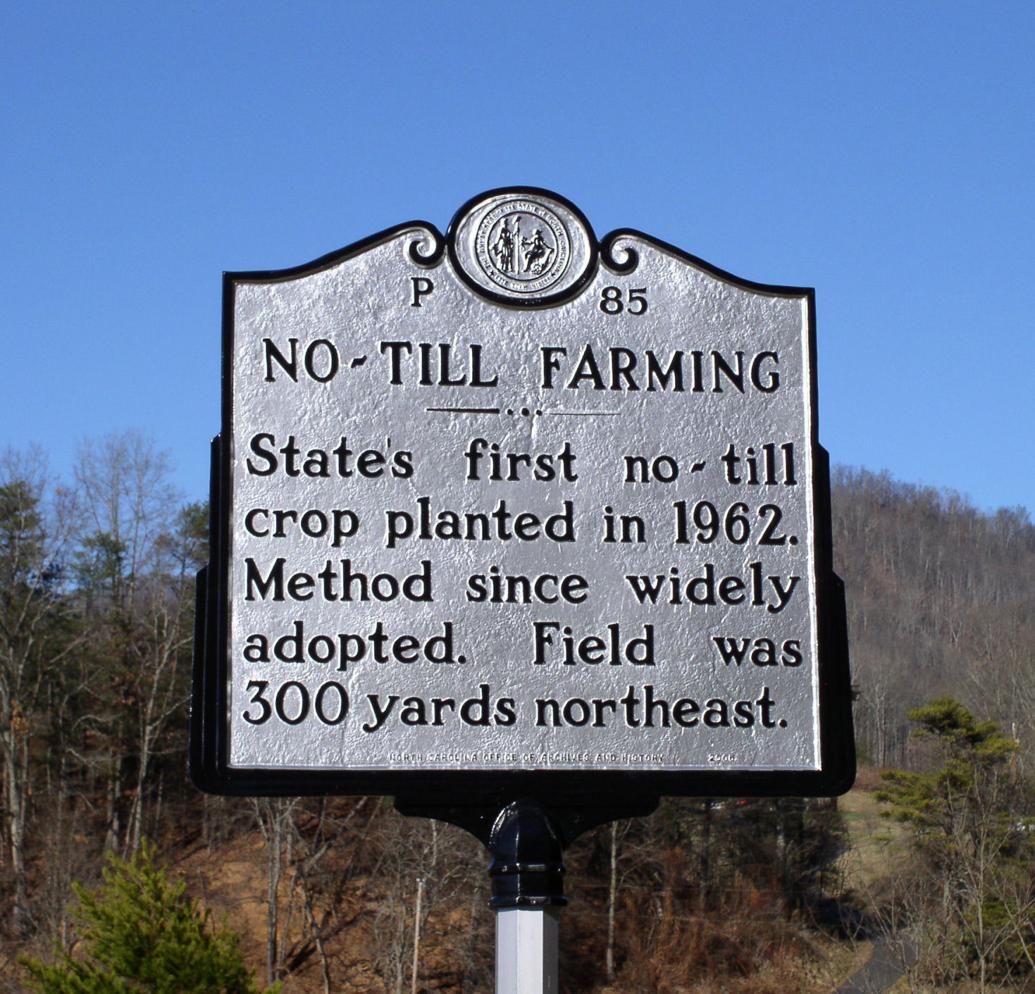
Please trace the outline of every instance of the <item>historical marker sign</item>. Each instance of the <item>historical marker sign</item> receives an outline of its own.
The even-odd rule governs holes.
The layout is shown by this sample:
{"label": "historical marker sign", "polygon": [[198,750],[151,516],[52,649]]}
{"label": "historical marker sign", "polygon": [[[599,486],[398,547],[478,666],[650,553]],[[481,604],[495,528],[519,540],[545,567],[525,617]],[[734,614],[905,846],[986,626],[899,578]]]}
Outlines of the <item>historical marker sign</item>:
{"label": "historical marker sign", "polygon": [[847,787],[853,771],[842,597],[831,568],[826,457],[817,440],[812,291],[744,282],[632,229],[597,239],[579,209],[554,193],[522,188],[485,193],[460,209],[445,238],[426,222],[405,224],[295,270],[225,276],[223,429],[214,447],[213,558],[201,599],[192,767],[199,784],[213,791],[286,793],[536,790],[540,796],[614,784],[650,793],[831,793]]}

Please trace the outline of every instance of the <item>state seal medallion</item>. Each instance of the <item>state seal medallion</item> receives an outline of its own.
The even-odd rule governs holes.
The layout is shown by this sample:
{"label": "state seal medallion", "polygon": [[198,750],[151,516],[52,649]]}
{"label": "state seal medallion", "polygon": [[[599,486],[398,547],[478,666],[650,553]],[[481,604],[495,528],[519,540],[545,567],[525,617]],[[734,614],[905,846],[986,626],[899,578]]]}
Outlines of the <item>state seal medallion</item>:
{"label": "state seal medallion", "polygon": [[544,205],[526,199],[505,201],[485,215],[478,229],[475,245],[477,261],[483,271],[494,283],[511,292],[533,294],[547,291],[561,280],[570,261],[571,253],[571,240],[561,219]]}
{"label": "state seal medallion", "polygon": [[462,208],[451,227],[451,248],[454,261],[462,277],[475,289],[494,299],[528,305],[554,302],[566,297],[582,286],[595,261],[595,241],[585,220],[577,210],[554,196],[539,195],[537,191],[517,189],[497,192]]}

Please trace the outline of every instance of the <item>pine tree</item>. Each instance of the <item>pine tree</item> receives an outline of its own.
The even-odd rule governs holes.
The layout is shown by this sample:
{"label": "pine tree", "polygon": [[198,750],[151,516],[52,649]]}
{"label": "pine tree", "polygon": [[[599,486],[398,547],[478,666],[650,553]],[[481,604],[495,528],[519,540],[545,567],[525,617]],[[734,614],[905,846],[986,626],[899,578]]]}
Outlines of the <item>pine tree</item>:
{"label": "pine tree", "polygon": [[962,704],[950,698],[941,698],[921,707],[910,710],[906,716],[917,726],[915,736],[933,739],[939,747],[944,764],[933,772],[921,773],[894,770],[884,773],[885,788],[877,794],[878,799],[890,805],[890,816],[925,830],[941,829],[945,837],[952,837],[960,826],[964,829],[979,827],[983,818],[1006,819],[1004,807],[1012,792],[1003,789],[1008,783],[1010,760],[1017,751],[1017,742],[1003,734],[997,723],[990,721],[978,722]]}
{"label": "pine tree", "polygon": [[[74,955],[61,950],[54,965],[26,957],[22,962],[31,976],[34,989],[43,994],[260,994],[253,973],[245,965],[238,947],[238,936],[226,927],[213,925],[209,913],[185,894],[185,883],[171,881],[165,871],[156,865],[153,847],[145,843],[128,861],[110,855],[103,883],[95,892],[76,886],[78,904],[75,915],[83,952]],[[276,994],[280,984],[266,990],[265,994]]]}
{"label": "pine tree", "polygon": [[1030,974],[1035,963],[1035,883],[1031,875],[1032,841],[1026,829],[1031,795],[1016,770],[1017,743],[991,721],[978,721],[960,702],[944,697],[908,713],[919,735],[937,744],[941,764],[931,772],[887,771],[884,776],[885,785],[876,798],[890,806],[889,815],[912,826],[917,892],[929,888],[928,908],[918,910],[915,925],[938,937],[937,955],[932,957],[941,983],[970,975],[984,992],[988,983],[1011,975]]}

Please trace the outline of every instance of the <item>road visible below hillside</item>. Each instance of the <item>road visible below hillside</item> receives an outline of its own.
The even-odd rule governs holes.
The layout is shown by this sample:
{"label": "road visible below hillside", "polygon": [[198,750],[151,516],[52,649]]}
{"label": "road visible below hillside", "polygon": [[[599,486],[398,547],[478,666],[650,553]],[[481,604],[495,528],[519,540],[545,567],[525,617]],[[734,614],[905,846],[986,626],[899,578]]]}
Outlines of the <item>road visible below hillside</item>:
{"label": "road visible below hillside", "polygon": [[917,951],[914,943],[905,936],[882,937],[875,940],[870,958],[859,970],[836,990],[835,994],[879,994],[890,989],[917,960]]}

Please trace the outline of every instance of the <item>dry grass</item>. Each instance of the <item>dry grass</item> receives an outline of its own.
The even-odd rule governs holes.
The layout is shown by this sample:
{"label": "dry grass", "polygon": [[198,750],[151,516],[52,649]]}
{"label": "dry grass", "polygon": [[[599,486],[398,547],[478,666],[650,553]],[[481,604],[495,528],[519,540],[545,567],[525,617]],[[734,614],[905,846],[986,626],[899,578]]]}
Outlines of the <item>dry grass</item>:
{"label": "dry grass", "polygon": [[908,859],[907,834],[901,825],[881,815],[882,807],[873,795],[880,782],[874,770],[861,771],[855,788],[839,799],[838,806],[848,833],[850,846],[840,862],[846,889],[861,895],[869,894]]}
{"label": "dry grass", "polygon": [[819,992],[834,991],[866,963],[872,952],[873,944],[867,941],[851,942],[824,937],[813,941],[817,958],[807,967],[806,976],[811,981],[807,989]]}

